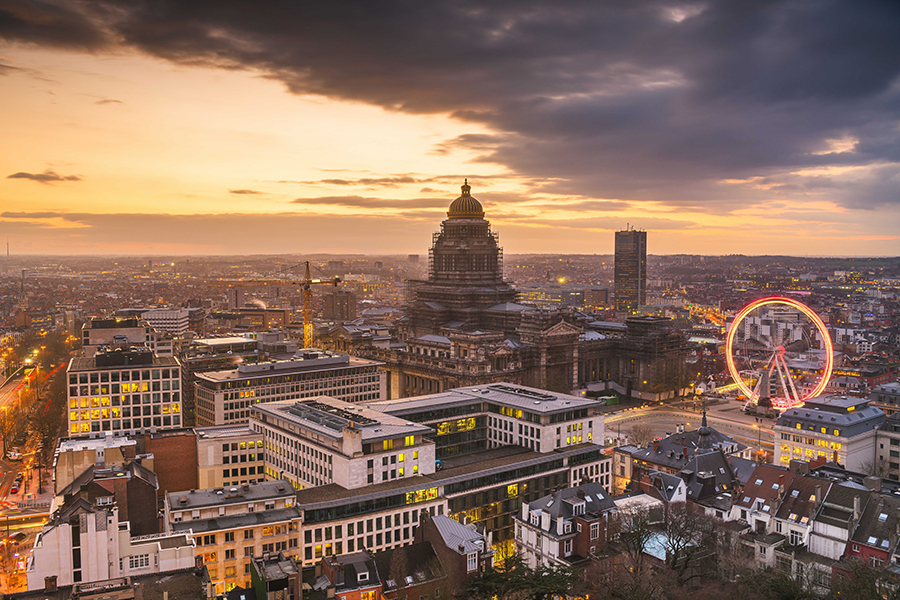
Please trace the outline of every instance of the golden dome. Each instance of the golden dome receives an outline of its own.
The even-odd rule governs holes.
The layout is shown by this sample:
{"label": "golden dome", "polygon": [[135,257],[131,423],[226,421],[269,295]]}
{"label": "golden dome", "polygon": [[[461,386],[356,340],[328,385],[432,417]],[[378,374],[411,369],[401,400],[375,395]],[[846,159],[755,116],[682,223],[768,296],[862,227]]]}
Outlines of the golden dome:
{"label": "golden dome", "polygon": [[466,179],[464,184],[461,188],[463,194],[451,203],[447,214],[449,218],[471,218],[484,219],[484,211],[479,201],[470,195],[471,186],[469,186]]}

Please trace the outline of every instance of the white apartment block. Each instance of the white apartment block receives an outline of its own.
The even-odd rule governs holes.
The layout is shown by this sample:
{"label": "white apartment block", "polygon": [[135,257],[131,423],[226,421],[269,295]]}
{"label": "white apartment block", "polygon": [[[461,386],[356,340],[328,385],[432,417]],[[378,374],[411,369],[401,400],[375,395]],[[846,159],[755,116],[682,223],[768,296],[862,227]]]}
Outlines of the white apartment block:
{"label": "white apartment block", "polygon": [[264,469],[264,443],[262,434],[254,431],[248,425],[235,425],[233,426],[203,427],[194,428],[198,453],[198,485],[200,489],[253,484],[265,480]]}
{"label": "white apartment block", "polygon": [[192,568],[195,563],[195,547],[191,531],[162,533],[131,537],[128,522],[120,522],[116,505],[94,506],[80,497],[53,516],[37,536],[27,568],[26,575],[29,590],[44,590],[45,578],[55,577],[58,586],[99,581],[120,577]]}
{"label": "white apartment block", "polygon": [[118,348],[127,349],[133,346],[146,347],[159,356],[173,356],[172,340],[164,338],[145,321],[134,318],[117,318],[113,317],[105,319],[93,319],[82,326],[82,345],[84,357],[92,358],[99,351],[113,350]]}
{"label": "white apartment block", "polygon": [[186,309],[153,309],[142,313],[141,318],[147,322],[150,326],[158,331],[179,334],[186,332],[189,327],[189,311]]}
{"label": "white apartment block", "polygon": [[311,351],[303,350],[291,359],[239,365],[236,369],[196,374],[195,397],[197,424],[203,426],[248,423],[250,415],[250,407],[260,403],[307,398],[326,395],[351,403],[378,401],[386,398],[386,372],[379,369],[382,363],[325,351]]}
{"label": "white apartment block", "polygon": [[181,369],[174,357],[157,357],[149,350],[117,350],[101,353],[93,357],[72,359],[67,369],[68,381],[68,430],[71,435],[101,432],[128,432],[145,428],[177,428],[182,426],[181,403]]}
{"label": "white apartment block", "polygon": [[434,443],[424,437],[432,433],[431,428],[361,406],[324,396],[302,401],[280,401],[252,406],[250,427],[264,438],[266,473],[272,479],[287,479],[297,490],[334,483],[346,489],[357,489],[373,484],[413,477],[434,472],[435,464]]}
{"label": "white apartment block", "polygon": [[804,406],[787,410],[779,417],[774,426],[776,455],[775,464],[787,466],[792,459],[808,461],[823,457],[830,461],[834,459],[847,469],[858,472],[865,469],[865,464],[874,462],[877,429],[885,420],[884,412],[869,404],[869,399],[848,397],[822,396],[807,401]]}

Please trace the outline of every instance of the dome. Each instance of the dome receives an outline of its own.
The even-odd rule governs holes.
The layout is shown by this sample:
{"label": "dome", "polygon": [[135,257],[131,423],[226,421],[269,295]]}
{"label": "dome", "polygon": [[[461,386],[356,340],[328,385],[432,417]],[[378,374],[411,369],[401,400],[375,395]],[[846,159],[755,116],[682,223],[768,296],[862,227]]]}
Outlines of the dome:
{"label": "dome", "polygon": [[463,194],[451,203],[447,214],[450,219],[458,218],[484,219],[484,211],[479,201],[470,195],[471,188],[468,184],[466,179],[464,184],[461,188]]}

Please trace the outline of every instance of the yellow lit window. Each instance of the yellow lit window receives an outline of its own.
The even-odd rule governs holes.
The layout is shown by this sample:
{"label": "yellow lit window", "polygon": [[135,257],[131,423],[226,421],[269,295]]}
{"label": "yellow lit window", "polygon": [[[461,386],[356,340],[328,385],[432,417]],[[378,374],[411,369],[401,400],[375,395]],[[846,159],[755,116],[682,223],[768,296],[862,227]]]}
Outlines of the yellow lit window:
{"label": "yellow lit window", "polygon": [[72,434],[78,433],[79,425],[76,423],[72,423],[71,427],[70,429]]}
{"label": "yellow lit window", "polygon": [[419,465],[415,464],[413,466],[413,475],[418,474],[418,466]]}
{"label": "yellow lit window", "polygon": [[169,414],[170,410],[170,406],[168,405],[163,405],[162,409],[162,413],[165,414]]}
{"label": "yellow lit window", "polygon": [[258,448],[262,448],[263,446],[263,442],[262,440],[258,440],[256,443],[256,447]]}
{"label": "yellow lit window", "polygon": [[825,434],[827,431],[826,427],[821,427],[821,433]]}
{"label": "yellow lit window", "polygon": [[404,476],[405,470],[403,467],[400,467],[399,470],[399,476],[402,477]]}
{"label": "yellow lit window", "polygon": [[383,450],[391,450],[393,447],[393,440],[384,440],[383,443]]}
{"label": "yellow lit window", "polygon": [[88,410],[82,410],[81,413],[81,420],[88,420],[90,417],[90,411]]}
{"label": "yellow lit window", "polygon": [[121,415],[121,409],[118,407],[114,407],[110,410],[112,410],[112,414],[113,418],[119,418]]}
{"label": "yellow lit window", "polygon": [[413,452],[413,460],[417,460],[419,457],[419,450],[418,452],[417,450]]}
{"label": "yellow lit window", "polygon": [[247,445],[247,443],[245,442],[240,442],[240,446],[239,444],[240,449],[246,449]]}
{"label": "yellow lit window", "polygon": [[802,429],[802,427],[800,423],[797,423],[796,426],[797,429]]}
{"label": "yellow lit window", "polygon": [[508,497],[512,498],[518,496],[518,484],[512,484],[508,485],[507,490]]}
{"label": "yellow lit window", "polygon": [[82,422],[80,425],[80,430],[82,433],[86,433],[90,431],[90,424],[88,423]]}
{"label": "yellow lit window", "polygon": [[94,407],[99,407],[100,403],[100,402],[99,398],[95,397],[93,397],[89,400],[91,400],[91,406]]}
{"label": "yellow lit window", "polygon": [[90,414],[92,419],[99,419],[100,417],[100,409],[92,409]]}
{"label": "yellow lit window", "polygon": [[180,411],[180,404],[178,403],[174,403],[171,405],[171,409],[172,413],[179,413]]}
{"label": "yellow lit window", "polygon": [[71,411],[70,414],[70,421],[77,421],[79,417],[79,412],[77,411]]}
{"label": "yellow lit window", "polygon": [[141,391],[144,392],[148,392],[149,390],[149,382],[142,382],[141,387]]}
{"label": "yellow lit window", "polygon": [[588,435],[588,440],[591,441],[592,441],[592,432],[589,432]]}
{"label": "yellow lit window", "polygon": [[570,445],[571,443],[571,437],[567,437],[567,445]]}
{"label": "yellow lit window", "polygon": [[101,414],[102,418],[106,419],[110,418],[110,411],[108,408],[105,408],[101,409]]}
{"label": "yellow lit window", "polygon": [[88,398],[81,398],[80,401],[80,406],[81,408],[85,408],[89,406],[89,402]]}
{"label": "yellow lit window", "polygon": [[70,408],[77,408],[78,404],[78,403],[77,399],[73,399],[70,399],[69,405],[70,403]]}
{"label": "yellow lit window", "polygon": [[101,406],[110,406],[110,398],[108,397],[102,397],[101,400]]}
{"label": "yellow lit window", "polygon": [[412,436],[406,436],[405,439],[405,446],[410,447],[408,446],[413,446],[415,443],[415,437],[411,435]]}
{"label": "yellow lit window", "polygon": [[839,430],[836,429],[832,431],[834,436],[839,436]]}

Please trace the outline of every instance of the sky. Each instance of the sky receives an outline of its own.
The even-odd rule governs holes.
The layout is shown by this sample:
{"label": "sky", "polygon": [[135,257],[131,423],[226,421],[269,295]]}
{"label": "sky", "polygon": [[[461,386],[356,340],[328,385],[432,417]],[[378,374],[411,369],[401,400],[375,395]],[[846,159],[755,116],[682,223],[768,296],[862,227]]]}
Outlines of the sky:
{"label": "sky", "polygon": [[669,0],[320,2],[90,0],[0,1],[0,241],[8,238],[12,254],[96,254],[163,255],[305,253],[424,253],[466,177],[508,253],[611,254],[616,229],[646,229],[649,253],[900,256],[900,2],[819,0],[678,2]]}

